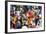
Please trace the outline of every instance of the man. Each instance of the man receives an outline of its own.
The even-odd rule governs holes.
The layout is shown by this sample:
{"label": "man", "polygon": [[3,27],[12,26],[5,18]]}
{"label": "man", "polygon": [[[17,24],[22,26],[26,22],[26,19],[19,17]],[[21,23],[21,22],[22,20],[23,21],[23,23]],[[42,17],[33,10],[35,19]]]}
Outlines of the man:
{"label": "man", "polygon": [[12,18],[12,27],[15,28],[16,28],[17,18],[18,17],[14,15]]}
{"label": "man", "polygon": [[34,12],[30,9],[29,9],[26,14],[27,18],[28,27],[30,27],[30,24],[32,27],[32,21],[34,17]]}

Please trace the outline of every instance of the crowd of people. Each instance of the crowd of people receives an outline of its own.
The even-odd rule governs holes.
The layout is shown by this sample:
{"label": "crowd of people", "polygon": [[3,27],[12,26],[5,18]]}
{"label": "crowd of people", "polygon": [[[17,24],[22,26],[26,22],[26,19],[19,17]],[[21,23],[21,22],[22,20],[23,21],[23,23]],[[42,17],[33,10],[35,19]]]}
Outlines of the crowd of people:
{"label": "crowd of people", "polygon": [[42,10],[41,6],[32,6],[22,5],[24,6],[16,5],[11,5],[10,16],[10,28],[19,29],[23,28],[23,26],[26,26],[28,28],[36,28],[37,25],[40,26],[41,20],[41,8]]}

